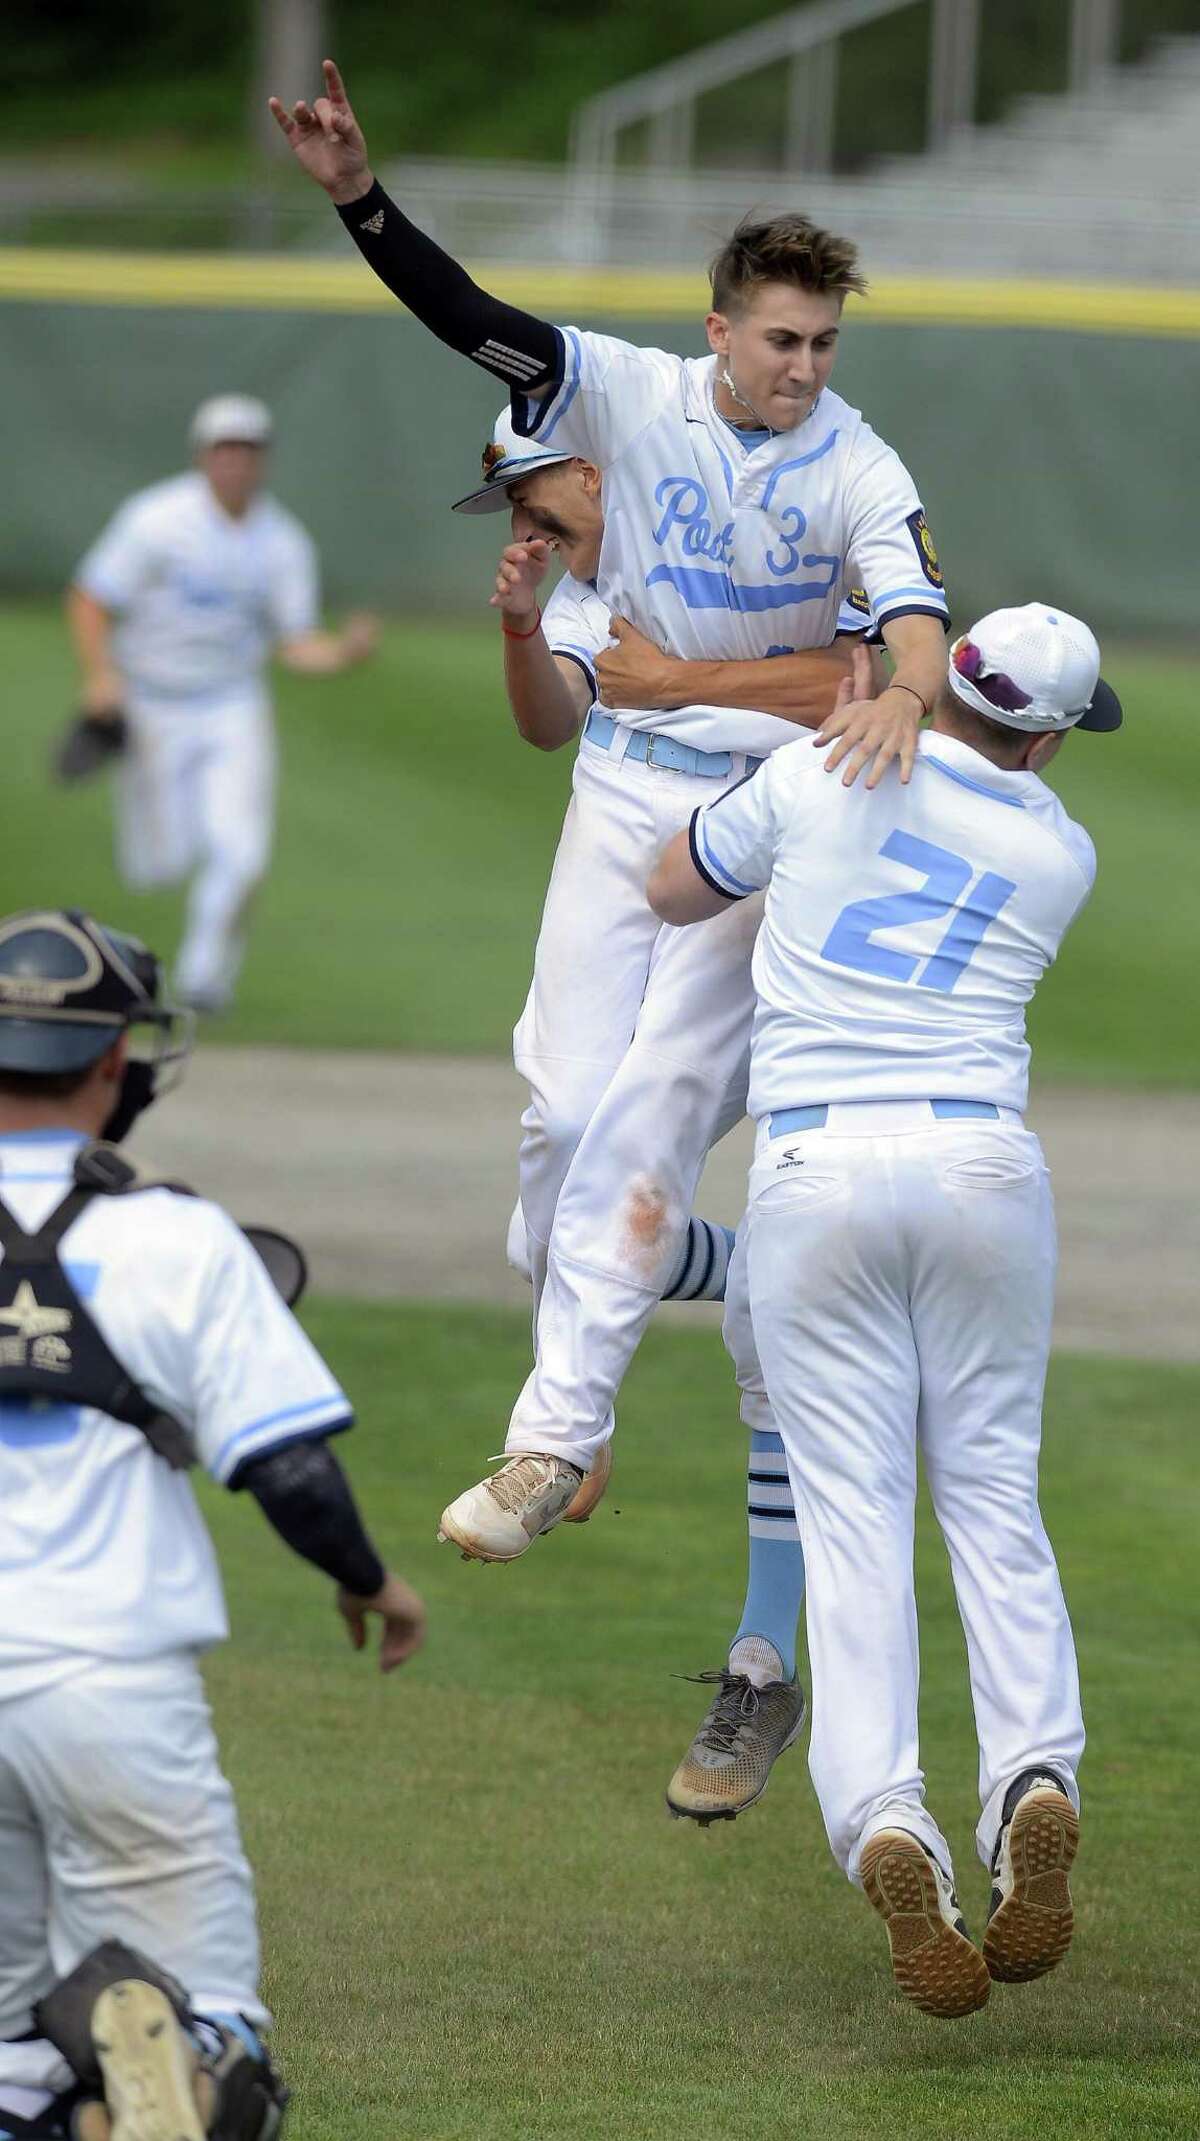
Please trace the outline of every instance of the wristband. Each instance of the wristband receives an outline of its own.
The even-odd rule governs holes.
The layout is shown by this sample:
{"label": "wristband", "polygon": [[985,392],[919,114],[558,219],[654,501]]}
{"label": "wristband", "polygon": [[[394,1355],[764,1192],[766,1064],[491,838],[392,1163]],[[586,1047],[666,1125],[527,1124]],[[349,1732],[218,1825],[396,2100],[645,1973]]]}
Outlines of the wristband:
{"label": "wristband", "polygon": [[542,620],[542,613],[540,605],[536,605],[537,611],[534,626],[527,631],[514,631],[504,620],[502,615],[502,631],[505,636],[518,640],[526,640],[536,635],[541,628]]}
{"label": "wristband", "polygon": [[929,710],[921,695],[917,693],[913,687],[893,681],[887,688],[894,690],[901,690],[916,698],[921,708],[923,717],[928,716]]}

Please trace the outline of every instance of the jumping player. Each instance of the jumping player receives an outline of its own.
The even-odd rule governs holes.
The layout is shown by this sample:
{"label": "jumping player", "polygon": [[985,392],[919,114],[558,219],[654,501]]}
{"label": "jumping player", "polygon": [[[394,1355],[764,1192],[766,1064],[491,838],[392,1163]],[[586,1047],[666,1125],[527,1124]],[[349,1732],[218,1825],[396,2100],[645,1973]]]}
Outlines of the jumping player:
{"label": "jumping player", "polygon": [[[1068,1876],[1079,1832],[1076,1772],[1084,1742],[1074,1645],[1054,1559],[1037,1507],[1037,1476],[1056,1254],[1051,1190],[1039,1142],[1022,1124],[1029,1077],[1024,1008],[1093,887],[1093,843],[1038,777],[1072,727],[1113,730],[1122,718],[1086,624],[1034,602],[988,615],[957,643],[911,781],[830,793],[818,760],[799,746],[780,752],[758,778],[704,810],[665,850],[648,891],[664,921],[689,925],[768,889],[755,960],[757,996],[750,1097],[757,1138],[744,1240],[753,1331],[792,1478],[808,1575],[807,1623],[813,1682],[812,1776],[835,1857],[886,1921],[898,1985],[927,2012],[952,2017],[982,2006],[992,1981],[1034,1979],[1062,1959],[1073,1929]],[[911,1558],[918,1445],[949,1554],[966,1639],[980,1754],[979,1851],[994,1880],[982,1956],[964,1934],[947,1842],[925,1804],[917,1734],[918,1644]]]}
{"label": "jumping player", "polygon": [[[675,771],[648,788],[645,767],[631,767],[617,787],[608,754],[592,746],[598,680],[605,692],[611,625],[617,633],[623,701],[642,680],[683,705],[702,687],[712,702],[751,709],[772,703],[792,722],[818,725],[833,704],[836,683],[850,674],[850,648],[869,622],[859,601],[843,604],[835,645],[772,660],[704,664],[702,684],[688,663],[663,656],[607,610],[593,586],[604,530],[599,472],[588,463],[518,437],[503,413],[484,452],[484,482],[455,508],[473,514],[511,507],[514,538],[502,555],[491,600],[501,615],[506,686],[519,733],[544,749],[556,749],[584,731],[573,774],[573,791],[546,900],[529,999],[515,1035],[515,1062],[530,1086],[521,1147],[521,1198],[509,1228],[509,1261],[531,1279],[540,1302],[558,1192],[612,1070],[602,1048],[589,1060],[589,1037],[605,1038],[604,965],[577,956],[578,916],[590,906],[608,916],[615,936],[645,912],[643,871],[666,825],[683,825],[704,787]],[[782,1453],[751,1361],[742,1403],[750,1438],[747,1472],[749,1579],[744,1607],[727,1657],[708,1713],[668,1786],[671,1811],[703,1821],[734,1817],[760,1796],[775,1758],[799,1734],[806,1703],[795,1669],[796,1626],[803,1593],[803,1563]],[[731,1230],[692,1216],[663,1298],[723,1298],[733,1238]],[[718,1127],[727,1128],[745,1112],[749,1027]],[[569,1522],[588,1516],[606,1475],[607,1450],[565,1512]],[[568,566],[541,613],[536,597],[553,548]],[[614,1041],[623,1046],[640,1009],[632,992]],[[734,1358],[742,1368],[751,1355],[744,1344]]]}
{"label": "jumping player", "polygon": [[0,1725],[0,2135],[39,2141],[272,2141],[284,2101],[261,2039],[271,2020],[259,1996],[255,1897],[229,1786],[221,1773],[197,1655],[228,1633],[216,1559],[183,1467],[199,1462],[219,1484],[251,1493],[281,1538],[338,1584],[337,1605],[360,1649],[368,1614],[382,1619],[381,1668],[406,1660],[423,1637],[421,1600],[378,1560],[328,1440],[352,1424],[349,1401],[273,1287],[260,1256],[225,1213],[204,1199],[140,1180],[115,1146],[180,1057],[179,1018],[161,999],[157,961],[139,944],[72,910],[13,915],[0,923]]}
{"label": "jumping player", "polygon": [[83,711],[96,721],[125,723],[127,739],[117,773],[117,859],[124,881],[135,890],[191,879],[185,931],[174,976],[181,1000],[201,1012],[221,1011],[229,1004],[241,959],[246,914],[270,858],[274,824],[275,742],[264,672],[271,653],[289,670],[312,677],[333,675],[363,660],[377,643],[377,623],[365,614],[351,618],[340,633],[319,630],[316,554],[300,523],[263,490],[273,422],[263,403],[242,395],[220,395],[200,405],[189,431],[196,467],[128,498],[80,563],[67,597],[68,622],[81,670]]}

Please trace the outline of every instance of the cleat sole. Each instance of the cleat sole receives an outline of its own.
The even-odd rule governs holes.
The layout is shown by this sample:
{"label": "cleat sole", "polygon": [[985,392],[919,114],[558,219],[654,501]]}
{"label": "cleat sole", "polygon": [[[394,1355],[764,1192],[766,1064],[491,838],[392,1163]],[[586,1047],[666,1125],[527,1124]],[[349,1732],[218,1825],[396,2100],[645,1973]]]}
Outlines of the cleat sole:
{"label": "cleat sole", "polygon": [[1010,1824],[1009,1843],[1014,1885],[1011,1895],[999,1905],[989,1922],[983,1941],[983,1957],[992,1978],[1007,1983],[1027,1982],[1042,1976],[1062,1961],[1071,1943],[1074,1920],[1068,1875],[1078,1847],[1079,1819],[1068,1799],[1058,1791],[1033,1791],[1019,1803]]}
{"label": "cleat sole", "polygon": [[882,1831],[870,1839],[862,1854],[861,1877],[866,1897],[884,1921],[888,1933],[893,1976],[902,1993],[923,2012],[949,2020],[980,2010],[989,1998],[991,1979],[981,1954],[965,1936],[946,1923],[939,1906],[937,1882],[931,1862],[916,1839],[902,1832]]}
{"label": "cleat sole", "polygon": [[169,2000],[158,1988],[133,1978],[110,1985],[96,2000],[91,2025],[94,2045],[104,2078],[105,2097],[111,2120],[111,2141],[206,2141],[192,2086],[195,2060]]}

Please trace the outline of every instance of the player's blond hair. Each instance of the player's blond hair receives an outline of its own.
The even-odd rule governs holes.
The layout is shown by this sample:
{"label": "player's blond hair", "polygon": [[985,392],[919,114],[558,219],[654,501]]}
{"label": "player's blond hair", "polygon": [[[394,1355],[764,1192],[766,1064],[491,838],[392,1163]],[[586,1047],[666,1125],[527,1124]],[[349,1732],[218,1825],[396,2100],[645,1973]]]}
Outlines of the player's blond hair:
{"label": "player's blond hair", "polygon": [[714,310],[727,315],[744,311],[757,289],[771,283],[787,283],[816,294],[843,297],[851,292],[866,294],[867,282],[858,265],[858,249],[852,241],[824,230],[800,214],[785,214],[762,222],[745,217],[716,255],[710,269]]}

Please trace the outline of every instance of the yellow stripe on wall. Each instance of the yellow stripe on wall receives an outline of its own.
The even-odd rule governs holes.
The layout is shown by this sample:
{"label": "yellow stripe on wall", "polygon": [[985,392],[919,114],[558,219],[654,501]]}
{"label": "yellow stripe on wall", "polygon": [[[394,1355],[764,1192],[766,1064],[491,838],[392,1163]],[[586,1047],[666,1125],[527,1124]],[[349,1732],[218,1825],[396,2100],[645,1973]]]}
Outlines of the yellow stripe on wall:
{"label": "yellow stripe on wall", "polygon": [[[0,298],[20,302],[218,309],[287,310],[352,314],[394,311],[397,301],[358,261],[247,255],[0,248]],[[853,307],[861,322],[949,325],[1001,325],[1113,335],[1200,337],[1200,291],[1115,284],[880,275],[873,280],[870,299]],[[604,315],[701,319],[708,305],[704,279],[694,273],[633,269],[488,266],[475,271],[488,288],[508,301],[558,319]]]}

